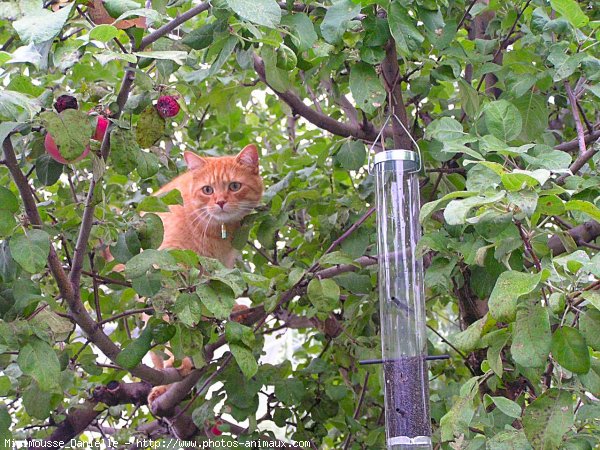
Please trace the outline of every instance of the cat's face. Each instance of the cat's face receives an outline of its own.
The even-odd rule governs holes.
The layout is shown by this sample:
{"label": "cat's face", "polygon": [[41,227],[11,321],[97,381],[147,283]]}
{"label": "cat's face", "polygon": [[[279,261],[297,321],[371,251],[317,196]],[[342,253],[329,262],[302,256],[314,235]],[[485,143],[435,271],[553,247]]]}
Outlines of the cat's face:
{"label": "cat's face", "polygon": [[192,172],[192,184],[189,191],[191,198],[183,201],[190,201],[194,213],[206,222],[211,222],[217,225],[223,223],[237,222],[252,211],[259,204],[263,191],[263,183],[259,174],[258,157],[258,151],[256,145],[250,144],[245,147],[237,156],[213,157],[204,158],[190,152],[185,152],[184,157],[189,168]]}

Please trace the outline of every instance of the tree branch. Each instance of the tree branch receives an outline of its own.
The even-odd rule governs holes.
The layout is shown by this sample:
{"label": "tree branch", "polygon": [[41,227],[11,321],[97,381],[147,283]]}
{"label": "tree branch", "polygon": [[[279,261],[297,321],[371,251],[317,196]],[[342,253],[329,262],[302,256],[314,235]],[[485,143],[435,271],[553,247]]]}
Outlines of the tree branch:
{"label": "tree branch", "polygon": [[254,64],[254,68],[262,82],[266,84],[278,97],[291,107],[293,112],[299,114],[311,123],[319,127],[336,135],[344,137],[351,137],[362,140],[373,141],[379,132],[370,123],[354,125],[337,121],[329,116],[319,112],[311,108],[304,103],[301,98],[291,91],[287,90],[283,92],[279,92],[268,83],[266,75],[264,62],[261,57],[255,53],[253,54]]}
{"label": "tree branch", "polygon": [[143,38],[138,49],[143,50],[160,38],[166,35],[185,22],[205,11],[207,11],[210,7],[210,3],[201,3],[182,14]]}
{"label": "tree branch", "polygon": [[99,386],[94,389],[93,397],[85,401],[84,403],[71,408],[64,421],[60,423],[54,432],[47,439],[34,441],[29,446],[29,450],[43,449],[48,448],[48,443],[56,443],[61,441],[67,443],[87,429],[90,425],[103,410],[97,408],[98,403],[103,403],[109,406],[114,406],[122,404],[134,404],[139,405],[144,404],[152,386],[146,382],[136,383],[127,383],[111,382],[104,386]]}
{"label": "tree branch", "polygon": [[564,80],[564,85],[568,96],[572,114],[575,124],[577,133],[577,137],[580,155],[586,152],[585,134],[577,106],[579,105],[568,80]]}
{"label": "tree branch", "polygon": [[[579,138],[556,145],[554,148],[557,150],[564,151],[568,152],[577,149],[579,146]],[[584,136],[584,141],[586,145],[600,138],[600,130],[597,130],[592,133],[588,134]]]}
{"label": "tree branch", "polygon": [[581,168],[597,153],[600,146],[600,138],[592,147],[592,148],[581,153],[577,159],[573,162],[569,168],[569,173],[564,174],[559,177],[556,182],[560,185],[564,184],[565,181],[568,176],[577,174]]}
{"label": "tree branch", "polygon": [[[386,90],[388,94],[388,103],[389,113],[393,115],[392,126],[394,144],[395,148],[410,149],[413,147],[412,140],[406,131],[410,128],[406,108],[403,101],[402,90],[400,80],[401,79],[396,48],[395,41],[391,36],[385,46],[386,55],[381,65],[381,72]],[[396,117],[402,122],[398,123]]]}

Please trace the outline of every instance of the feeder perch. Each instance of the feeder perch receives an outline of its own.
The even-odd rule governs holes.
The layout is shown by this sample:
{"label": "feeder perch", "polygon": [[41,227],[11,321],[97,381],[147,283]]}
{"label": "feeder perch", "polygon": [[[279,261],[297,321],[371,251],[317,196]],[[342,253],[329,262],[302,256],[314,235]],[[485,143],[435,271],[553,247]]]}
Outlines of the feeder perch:
{"label": "feeder perch", "polygon": [[385,408],[387,450],[418,450],[432,449],[429,404],[426,322],[424,302],[423,273],[422,260],[416,256],[416,246],[421,234],[418,218],[420,205],[418,175],[421,165],[419,154],[410,150],[397,149],[380,152],[374,156],[372,172],[375,177],[378,232],[379,274],[379,292],[381,321],[382,361],[384,376]]}

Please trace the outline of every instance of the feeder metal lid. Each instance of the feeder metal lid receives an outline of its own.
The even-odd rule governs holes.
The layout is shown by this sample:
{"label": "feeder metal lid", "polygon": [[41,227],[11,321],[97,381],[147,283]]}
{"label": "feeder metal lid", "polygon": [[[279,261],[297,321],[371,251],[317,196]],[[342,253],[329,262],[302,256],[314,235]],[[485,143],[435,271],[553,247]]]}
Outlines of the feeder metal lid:
{"label": "feeder metal lid", "polygon": [[404,170],[411,171],[417,171],[420,164],[419,157],[416,151],[401,149],[393,149],[380,152],[375,155],[373,161],[373,166],[375,167],[379,164],[389,162],[404,162]]}

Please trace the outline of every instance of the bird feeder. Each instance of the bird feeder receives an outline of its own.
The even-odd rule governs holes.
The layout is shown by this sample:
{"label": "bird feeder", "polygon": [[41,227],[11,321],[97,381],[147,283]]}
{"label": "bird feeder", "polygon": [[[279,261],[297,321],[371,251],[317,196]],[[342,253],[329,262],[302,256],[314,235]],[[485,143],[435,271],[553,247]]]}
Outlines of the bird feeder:
{"label": "bird feeder", "polygon": [[372,171],[376,182],[376,199],[378,232],[379,292],[381,323],[382,357],[384,380],[387,450],[403,450],[432,449],[430,422],[426,331],[422,260],[416,256],[416,249],[421,233],[418,217],[420,204],[418,174],[421,164],[419,153],[410,150],[397,149],[379,152],[374,156]]}

